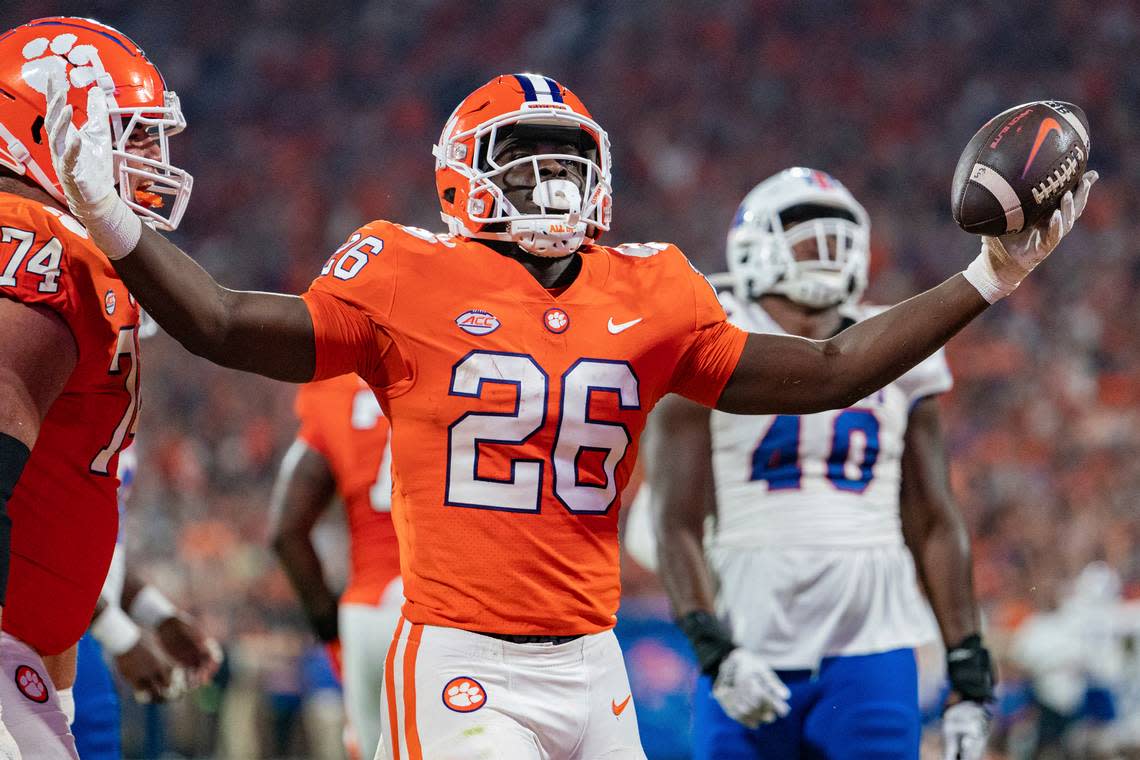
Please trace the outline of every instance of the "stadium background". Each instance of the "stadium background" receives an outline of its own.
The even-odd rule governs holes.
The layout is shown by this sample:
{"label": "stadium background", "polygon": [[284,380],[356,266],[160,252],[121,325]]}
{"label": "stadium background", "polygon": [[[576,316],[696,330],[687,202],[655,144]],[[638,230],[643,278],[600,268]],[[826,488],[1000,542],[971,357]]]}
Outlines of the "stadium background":
{"label": "stadium background", "polygon": [[[796,163],[825,169],[847,184],[873,216],[872,300],[892,303],[961,269],[975,253],[976,241],[955,228],[948,213],[950,178],[960,149],[986,118],[1016,103],[1045,97],[1071,100],[1086,109],[1091,125],[1093,166],[1103,175],[1086,215],[1061,251],[1010,300],[967,329],[949,348],[957,385],[944,404],[955,488],[974,538],[977,588],[1002,665],[1006,697],[998,723],[998,757],[1059,756],[1057,747],[1034,750],[1036,736],[1074,743],[1090,735],[1078,700],[1058,701],[1012,659],[1010,642],[1028,617],[1054,609],[1087,562],[1104,559],[1121,577],[1124,597],[1140,595],[1140,418],[1136,187],[1140,187],[1140,5],[1135,2],[865,2],[760,0],[750,3],[570,0],[542,8],[528,0],[357,2],[187,0],[158,2],[4,0],[0,28],[56,13],[85,14],[114,25],[141,43],[179,94],[191,127],[173,141],[174,161],[196,175],[195,193],[177,239],[228,287],[302,291],[329,252],[359,223],[377,217],[438,229],[429,149],[451,109],[469,91],[495,74],[532,69],[557,78],[580,95],[613,139],[616,195],[613,240],[674,240],[705,272],[722,269],[724,233],[738,200],[759,179]],[[294,431],[290,387],[214,367],[160,335],[144,346],[144,410],[138,438],[142,465],[126,528],[134,565],[190,610],[225,644],[228,660],[216,684],[173,707],[126,707],[127,756],[316,757],[335,750],[335,697],[291,591],[267,548],[267,498],[276,465]],[[686,758],[687,693],[693,673],[654,579],[630,566],[621,619],[650,758]],[[1052,642],[1044,675],[1079,690],[1089,683],[1115,689],[1117,718],[1099,736],[1140,734],[1140,672],[1128,637],[1107,635],[1128,605],[1078,598],[1088,629]],[[343,532],[333,519],[318,537],[329,557],[343,557]],[[1106,645],[1120,654],[1106,669]]]}

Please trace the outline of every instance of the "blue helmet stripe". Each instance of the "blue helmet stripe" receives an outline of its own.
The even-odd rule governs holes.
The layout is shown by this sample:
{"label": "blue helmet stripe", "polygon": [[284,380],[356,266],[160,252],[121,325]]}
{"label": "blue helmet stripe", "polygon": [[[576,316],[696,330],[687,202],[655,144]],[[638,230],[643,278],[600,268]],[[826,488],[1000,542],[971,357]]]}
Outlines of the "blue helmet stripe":
{"label": "blue helmet stripe", "polygon": [[557,82],[550,78],[544,76],[544,79],[549,89],[550,95],[554,102],[562,103],[564,101],[560,91],[560,88]]}
{"label": "blue helmet stripe", "polygon": [[526,75],[520,75],[516,74],[515,77],[524,91],[524,99],[529,102],[537,101],[537,94],[534,85]]}

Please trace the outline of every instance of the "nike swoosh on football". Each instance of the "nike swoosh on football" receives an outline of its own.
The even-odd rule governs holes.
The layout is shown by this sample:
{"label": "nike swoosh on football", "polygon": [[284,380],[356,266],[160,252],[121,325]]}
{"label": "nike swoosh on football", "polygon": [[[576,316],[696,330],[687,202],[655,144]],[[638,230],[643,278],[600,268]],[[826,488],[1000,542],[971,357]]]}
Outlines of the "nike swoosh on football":
{"label": "nike swoosh on football", "polygon": [[628,695],[620,704],[613,700],[611,700],[611,705],[612,711],[615,716],[620,716],[631,701],[632,695]]}
{"label": "nike swoosh on football", "polygon": [[608,321],[608,331],[612,334],[618,334],[634,326],[643,320],[643,318],[638,318],[625,322],[615,324],[611,316]]}
{"label": "nike swoosh on football", "polygon": [[1040,125],[1032,148],[1020,178],[1024,179],[1038,152],[1045,138],[1052,132],[1062,133],[1062,128],[1058,121],[1050,117],[1042,121]]}

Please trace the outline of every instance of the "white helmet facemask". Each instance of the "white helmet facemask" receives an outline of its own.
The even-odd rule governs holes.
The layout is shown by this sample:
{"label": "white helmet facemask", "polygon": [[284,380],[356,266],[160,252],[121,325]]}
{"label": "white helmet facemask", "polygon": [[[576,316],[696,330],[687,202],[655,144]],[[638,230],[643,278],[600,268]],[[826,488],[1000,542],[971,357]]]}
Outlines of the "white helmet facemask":
{"label": "white helmet facemask", "polygon": [[[727,249],[728,267],[739,297],[754,299],[766,294],[782,295],[799,304],[816,310],[857,302],[866,286],[869,266],[869,220],[863,208],[839,182],[820,172],[804,169],[789,169],[758,185],[743,201],[728,237]],[[814,249],[814,256],[797,258],[796,250]]]}
{"label": "white helmet facemask", "polygon": [[[112,153],[120,195],[129,207],[147,223],[160,230],[173,230],[177,228],[186,209],[193,185],[193,176],[172,164],[168,139],[186,128],[186,122],[176,93],[165,91],[164,106],[159,108],[119,108],[111,95],[107,99],[114,143]],[[154,159],[138,155],[128,148],[134,131],[141,128],[154,139],[159,155]]]}
{"label": "white helmet facemask", "polygon": [[[560,257],[570,254],[602,232],[609,229],[610,165],[608,136],[593,120],[570,111],[555,109],[551,104],[529,104],[521,110],[497,117],[468,132],[451,135],[449,126],[445,128],[444,136],[434,150],[438,165],[450,165],[469,179],[467,214],[472,222],[495,227],[478,231],[465,229],[453,217],[443,216],[453,234],[484,239],[508,240],[537,256]],[[582,155],[570,153],[536,153],[500,163],[494,157],[502,151],[503,142],[523,131],[538,135],[549,131],[555,143],[565,139],[588,144]],[[528,164],[535,178],[530,198],[538,208],[530,212],[520,211],[509,199],[500,183],[505,174]],[[543,176],[542,163],[555,161],[571,170],[581,181]],[[467,165],[468,151],[461,141],[474,138],[472,166]]]}

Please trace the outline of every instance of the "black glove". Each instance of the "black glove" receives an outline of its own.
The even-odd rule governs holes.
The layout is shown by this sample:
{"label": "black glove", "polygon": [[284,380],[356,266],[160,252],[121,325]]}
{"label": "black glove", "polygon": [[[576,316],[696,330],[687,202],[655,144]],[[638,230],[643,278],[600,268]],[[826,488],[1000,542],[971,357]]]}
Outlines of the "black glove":
{"label": "black glove", "polygon": [[997,677],[988,650],[983,646],[980,634],[972,634],[947,651],[947,671],[950,684],[953,690],[964,699],[977,702],[991,701],[994,697],[994,688],[997,682]]}
{"label": "black glove", "polygon": [[695,611],[686,614],[676,621],[678,625],[688,638],[698,661],[699,666],[703,674],[715,679],[718,673],[721,663],[736,646],[732,640],[731,635],[714,615],[706,611]]}

